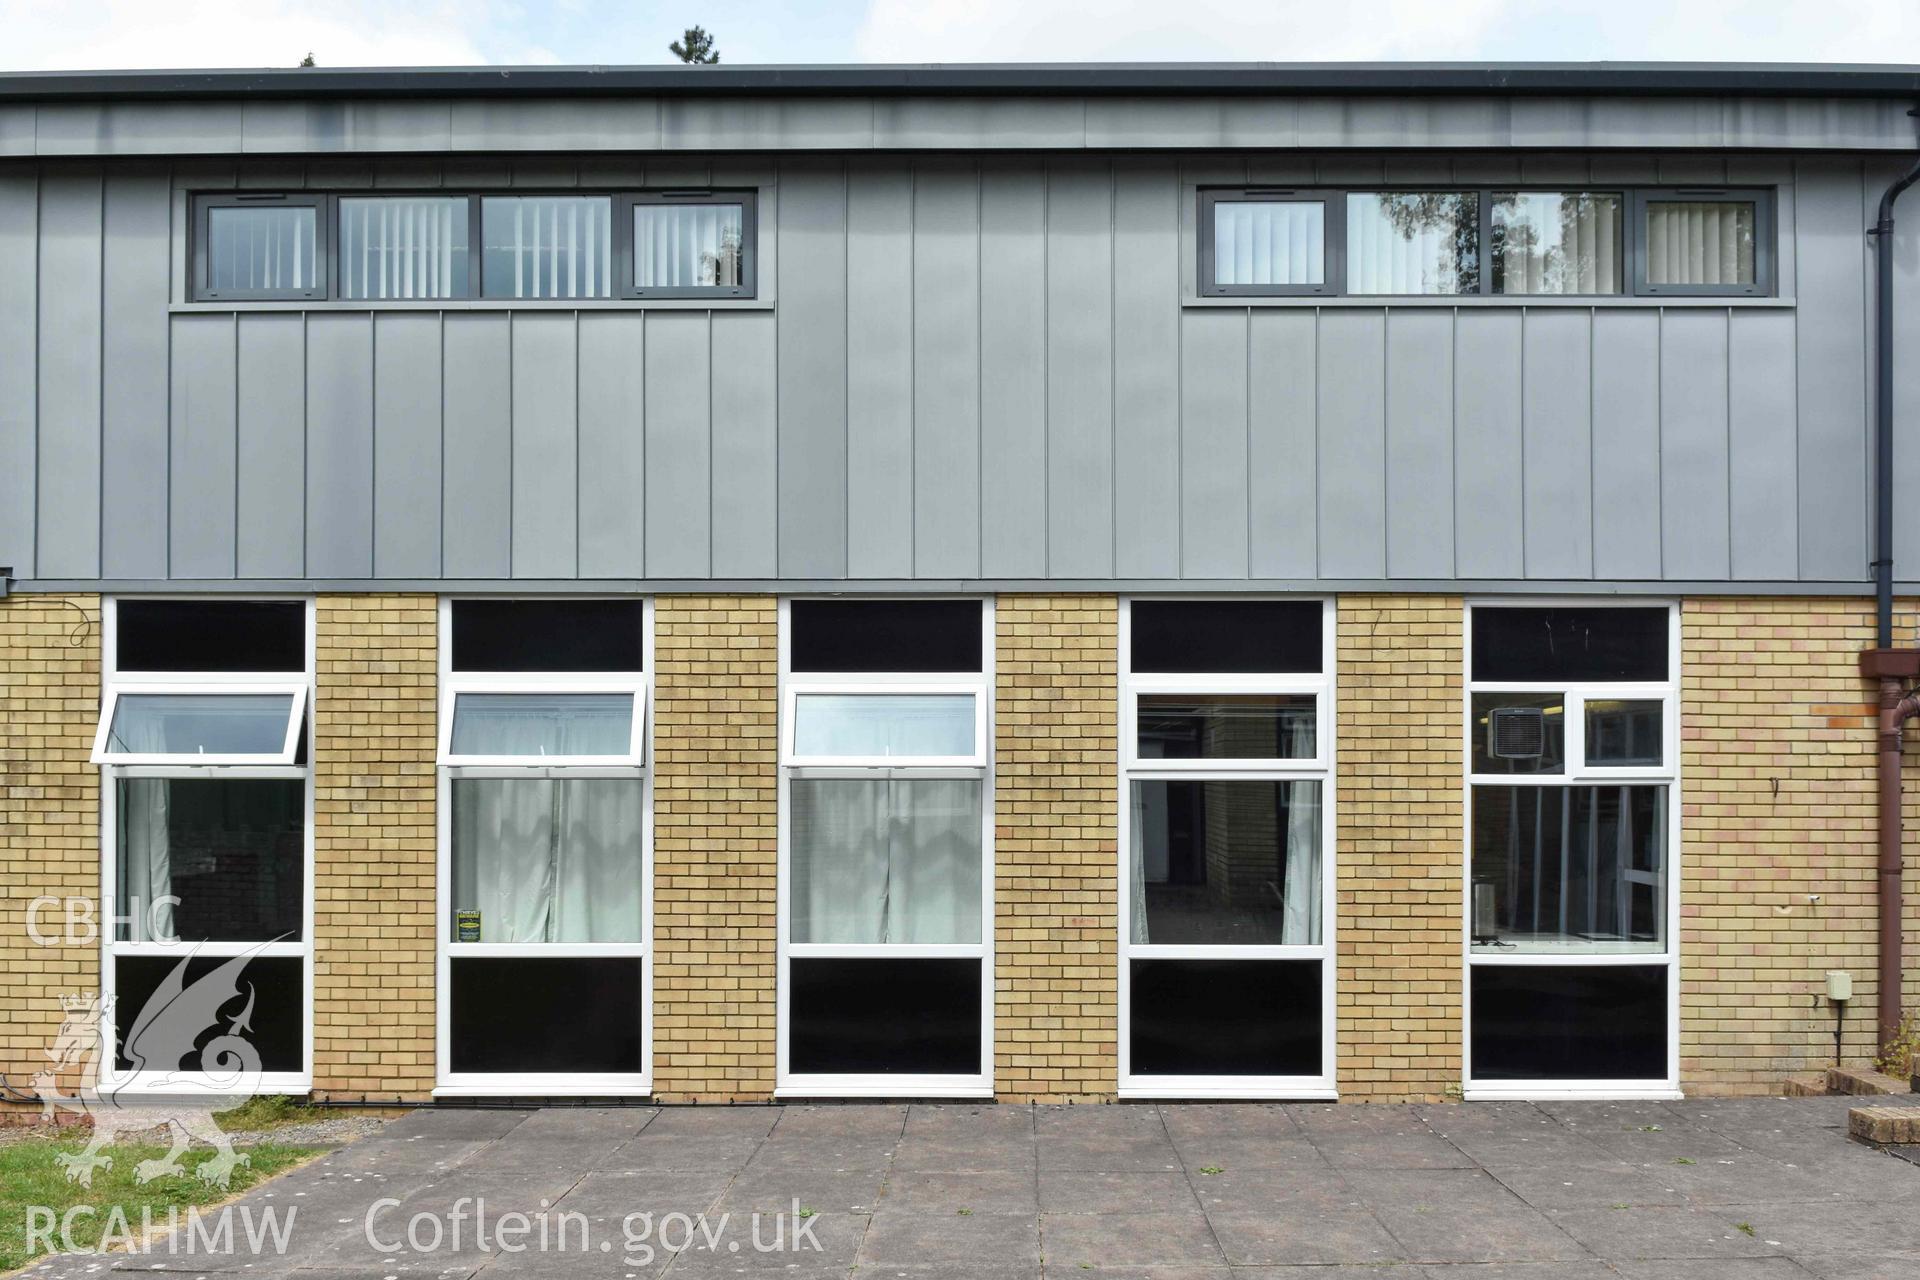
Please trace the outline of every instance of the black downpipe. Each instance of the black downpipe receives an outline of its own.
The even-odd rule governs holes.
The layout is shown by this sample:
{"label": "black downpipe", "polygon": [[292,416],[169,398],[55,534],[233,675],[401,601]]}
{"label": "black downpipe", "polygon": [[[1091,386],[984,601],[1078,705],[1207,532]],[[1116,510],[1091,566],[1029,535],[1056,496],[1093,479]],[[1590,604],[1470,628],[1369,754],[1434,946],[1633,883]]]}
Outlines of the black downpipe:
{"label": "black downpipe", "polygon": [[[1876,448],[1875,545],[1874,567],[1876,592],[1877,648],[1892,648],[1893,556],[1893,362],[1894,358],[1893,293],[1894,203],[1906,189],[1920,180],[1920,159],[1911,170],[1889,186],[1880,199],[1877,223],[1869,232],[1876,240],[1876,403],[1875,444]],[[1920,108],[1907,113],[1920,118]]]}

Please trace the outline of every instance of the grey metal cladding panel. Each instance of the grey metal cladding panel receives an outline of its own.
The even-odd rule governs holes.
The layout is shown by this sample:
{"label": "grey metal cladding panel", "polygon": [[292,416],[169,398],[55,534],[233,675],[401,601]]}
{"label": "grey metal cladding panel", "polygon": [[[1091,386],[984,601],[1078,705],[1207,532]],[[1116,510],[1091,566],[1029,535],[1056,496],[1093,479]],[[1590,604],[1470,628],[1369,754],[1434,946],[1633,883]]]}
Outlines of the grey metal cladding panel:
{"label": "grey metal cladding panel", "polygon": [[1523,438],[1526,577],[1585,579],[1593,574],[1591,457],[1591,314],[1585,311],[1533,309],[1525,312],[1523,348]]}
{"label": "grey metal cladding panel", "polygon": [[1455,453],[1456,572],[1463,578],[1515,579],[1524,576],[1523,377],[1523,330],[1519,313],[1461,309],[1456,322]]}
{"label": "grey metal cladding panel", "polygon": [[370,313],[313,313],[307,317],[307,509],[306,514],[307,572],[314,577],[370,577],[373,567],[373,327]]}
{"label": "grey metal cladding panel", "polygon": [[913,184],[911,172],[901,165],[857,159],[849,163],[847,180],[846,467],[847,574],[851,577],[912,577],[914,556],[914,297],[909,270],[913,254]]}
{"label": "grey metal cladding panel", "polygon": [[441,573],[442,497],[442,317],[437,314],[386,313],[374,318],[374,571],[379,577],[437,577]]}
{"label": "grey metal cladding panel", "polygon": [[0,169],[0,278],[10,283],[0,291],[0,351],[16,354],[0,360],[0,567],[10,567],[18,577],[37,576],[34,562],[37,465],[37,362],[19,355],[33,351],[38,340],[38,182],[35,173],[22,169]]}
{"label": "grey metal cladding panel", "polygon": [[1182,314],[1173,302],[1179,296],[1181,261],[1180,219],[1182,198],[1178,171],[1169,160],[1122,160],[1116,165],[1114,262],[1114,408],[1116,509],[1124,514],[1115,528],[1115,573],[1130,577],[1178,577],[1181,572],[1181,372],[1179,368]]}
{"label": "grey metal cladding panel", "polygon": [[169,576],[176,578],[231,578],[236,572],[236,318],[233,314],[177,315],[172,324],[171,361],[169,499]]}
{"label": "grey metal cladding panel", "polygon": [[1190,310],[1182,317],[1181,358],[1180,551],[1180,576],[1203,579],[1246,578],[1249,558],[1248,312],[1237,309]]}
{"label": "grey metal cladding panel", "polygon": [[[577,574],[577,317],[573,312],[522,313],[512,316],[512,570],[515,577],[571,578]],[[696,376],[704,382],[704,368]]]}
{"label": "grey metal cladding panel", "polygon": [[29,103],[0,106],[0,156],[32,156],[35,150],[36,120],[36,105]]}
{"label": "grey metal cladding panel", "polygon": [[323,101],[252,100],[244,103],[241,149],[251,153],[339,153],[444,151],[457,145],[450,126],[451,103],[442,99]]}
{"label": "grey metal cladding panel", "polygon": [[242,149],[242,108],[240,102],[162,101],[97,102],[42,103],[37,107],[36,150],[44,155],[165,155],[187,153],[232,153]]}
{"label": "grey metal cladding panel", "polygon": [[103,326],[101,568],[104,577],[165,578],[167,550],[167,414],[171,192],[166,172],[120,170],[107,176],[102,274]]}
{"label": "grey metal cladding panel", "polygon": [[1114,538],[1112,317],[1113,185],[1108,163],[1064,159],[1050,163],[1047,241],[1047,570],[1053,576],[1102,577],[1112,575]]}
{"label": "grey metal cladding panel", "polygon": [[1454,529],[1453,500],[1454,314],[1450,311],[1401,310],[1388,313],[1386,343],[1386,501],[1387,573],[1394,577],[1444,578],[1453,575]]}
{"label": "grey metal cladding panel", "polygon": [[522,151],[621,150],[640,151],[658,148],[661,136],[661,104],[653,98],[582,97],[547,99],[461,99],[442,106],[454,150],[503,152]]}
{"label": "grey metal cladding panel", "polygon": [[1092,150],[1106,147],[1137,148],[1162,146],[1186,148],[1223,147],[1292,147],[1298,134],[1300,109],[1295,99],[1270,97],[1218,98],[1201,97],[1175,100],[1092,98],[1085,100],[1085,145]]}
{"label": "grey metal cladding panel", "polygon": [[1502,98],[1436,95],[1303,98],[1298,101],[1296,143],[1300,148],[1399,147],[1502,147],[1508,145],[1516,101]]}
{"label": "grey metal cladding panel", "polygon": [[1532,148],[1709,147],[1724,145],[1726,129],[1723,99],[1716,97],[1569,97],[1528,97],[1511,99],[1511,146]]}
{"label": "grey metal cladding panel", "polygon": [[[579,333],[579,573],[582,578],[639,577],[645,576],[645,388],[645,312],[616,312],[581,315]],[[771,376],[771,351],[765,354],[767,378]],[[770,495],[766,519],[772,519]],[[765,442],[770,455],[774,442]]]}
{"label": "grey metal cladding panel", "polygon": [[1792,580],[1798,576],[1798,526],[1794,344],[1794,316],[1784,312],[1733,312],[1729,318],[1729,482],[1732,576],[1737,579]]}
{"label": "grey metal cladding panel", "polygon": [[847,247],[845,174],[840,162],[786,161],[780,165],[778,378],[779,382],[779,571],[785,577],[844,577],[847,551]]}
{"label": "grey metal cladding panel", "polygon": [[1869,575],[1867,539],[1868,423],[1865,309],[1870,251],[1862,234],[1867,219],[1860,161],[1844,158],[1803,159],[1796,166],[1797,273],[1796,346],[1797,361],[1800,573],[1807,580],[1860,580]]}
{"label": "grey metal cladding panel", "polygon": [[512,574],[513,447],[512,412],[512,336],[509,315],[497,314],[448,314],[443,323],[443,559],[446,576],[457,578],[506,578]]}
{"label": "grey metal cladding panel", "polygon": [[[1906,235],[1906,250],[1895,254],[1895,345],[1894,385],[1895,441],[1895,490],[1902,495],[1920,494],[1920,361],[1910,353],[1920,352],[1920,240]],[[1920,562],[1920,503],[1905,499],[1895,504],[1895,572],[1910,576]],[[1915,216],[1909,204],[1903,224],[1910,227]]]}
{"label": "grey metal cladding panel", "polygon": [[874,98],[841,98],[819,97],[772,101],[754,98],[668,98],[660,103],[659,148],[670,151],[747,150],[867,150],[873,146]]}
{"label": "grey metal cladding panel", "polygon": [[43,576],[92,577],[100,568],[102,241],[102,176],[97,172],[48,172],[41,177],[40,204],[38,434],[38,570]]}
{"label": "grey metal cladding panel", "polygon": [[1661,397],[1663,567],[1667,578],[1724,581],[1731,573],[1728,476],[1728,313],[1709,311],[1670,311],[1662,315],[1660,378]]}
{"label": "grey metal cladding panel", "polygon": [[1327,310],[1320,315],[1317,452],[1320,484],[1320,575],[1327,577],[1384,577],[1386,572],[1385,515],[1385,311]]}
{"label": "grey metal cladding panel", "polygon": [[711,495],[713,483],[711,449],[711,339],[709,314],[700,311],[653,312],[647,316],[645,345],[646,561],[648,574],[657,577],[704,577],[711,572]]}
{"label": "grey metal cladding panel", "polygon": [[775,365],[777,337],[775,316],[765,312],[714,313],[712,346],[726,358],[715,362],[712,378],[712,442],[713,460],[712,563],[715,576],[773,577],[778,573],[778,431]]}
{"label": "grey metal cladding panel", "polygon": [[1258,309],[1249,314],[1249,573],[1257,577],[1312,577],[1316,575],[1318,547],[1317,426],[1317,315],[1314,311]]}
{"label": "grey metal cladding panel", "polygon": [[1037,578],[1046,572],[1046,184],[1041,162],[990,161],[983,169],[981,215],[981,291],[982,573]]}
{"label": "grey metal cladding panel", "polygon": [[1077,149],[1084,145],[1086,134],[1085,100],[1073,97],[1051,98],[906,97],[875,100],[872,113],[873,145],[879,149],[961,149],[978,147],[998,150]]}
{"label": "grey metal cladding panel", "polygon": [[245,313],[236,316],[237,388],[236,395],[235,576],[252,578],[301,577],[305,572],[305,407],[306,381],[305,319],[301,314]]}
{"label": "grey metal cladding panel", "polygon": [[912,261],[913,369],[913,572],[920,577],[978,577],[980,572],[980,344],[979,179],[972,161],[928,161],[915,166]]}
{"label": "grey metal cladding panel", "polygon": [[1660,312],[1649,310],[1597,310],[1593,322],[1593,549],[1595,577],[1609,579],[1658,579],[1661,575],[1661,528],[1660,393]]}

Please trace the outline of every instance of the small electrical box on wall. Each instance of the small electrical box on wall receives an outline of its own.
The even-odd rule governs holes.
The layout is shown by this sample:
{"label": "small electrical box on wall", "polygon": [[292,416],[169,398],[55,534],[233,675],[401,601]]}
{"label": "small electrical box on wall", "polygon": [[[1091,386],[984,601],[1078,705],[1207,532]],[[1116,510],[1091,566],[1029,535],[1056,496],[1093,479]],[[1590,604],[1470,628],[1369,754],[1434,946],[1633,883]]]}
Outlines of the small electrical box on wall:
{"label": "small electrical box on wall", "polygon": [[1835,1003],[1846,1003],[1852,999],[1853,982],[1851,973],[1847,971],[1828,971],[1826,975],[1826,992],[1828,1000]]}

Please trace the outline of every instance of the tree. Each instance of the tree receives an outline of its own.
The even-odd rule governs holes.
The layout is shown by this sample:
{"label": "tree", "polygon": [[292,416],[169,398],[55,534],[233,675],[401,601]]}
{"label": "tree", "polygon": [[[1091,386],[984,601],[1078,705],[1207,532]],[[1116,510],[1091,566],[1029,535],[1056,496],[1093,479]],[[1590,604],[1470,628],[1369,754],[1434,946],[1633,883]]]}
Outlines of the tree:
{"label": "tree", "polygon": [[685,30],[681,41],[672,42],[668,49],[683,63],[704,65],[719,64],[721,55],[714,46],[715,37],[697,25]]}
{"label": "tree", "polygon": [[310,50],[300,62],[298,66],[304,68],[312,68],[317,65],[313,54]]}

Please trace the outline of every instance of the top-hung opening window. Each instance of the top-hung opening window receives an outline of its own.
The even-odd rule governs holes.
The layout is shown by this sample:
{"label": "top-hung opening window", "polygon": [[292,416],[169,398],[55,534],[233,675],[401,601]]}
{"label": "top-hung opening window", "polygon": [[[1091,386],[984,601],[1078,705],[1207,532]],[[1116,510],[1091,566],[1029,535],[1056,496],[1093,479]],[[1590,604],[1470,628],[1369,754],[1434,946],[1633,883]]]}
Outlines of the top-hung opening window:
{"label": "top-hung opening window", "polygon": [[1475,187],[1359,189],[1207,189],[1200,191],[1198,285],[1202,296],[1341,295],[1363,297],[1582,297],[1687,295],[1766,295],[1774,292],[1773,195],[1768,191],[1631,188],[1559,189],[1485,186]]}
{"label": "top-hung opening window", "polygon": [[645,735],[645,611],[641,600],[454,600],[450,606],[451,641],[441,720],[441,760],[448,765],[589,765],[636,766],[643,762]]}
{"label": "top-hung opening window", "polygon": [[114,610],[113,663],[93,752],[94,763],[137,765],[295,765],[302,746],[308,689],[306,607],[302,601],[249,602],[122,600]]}
{"label": "top-hung opening window", "polygon": [[986,702],[981,688],[984,648],[982,605],[976,600],[797,600],[792,602],[788,700],[788,759],[791,764],[934,765],[979,766],[985,764]]}

